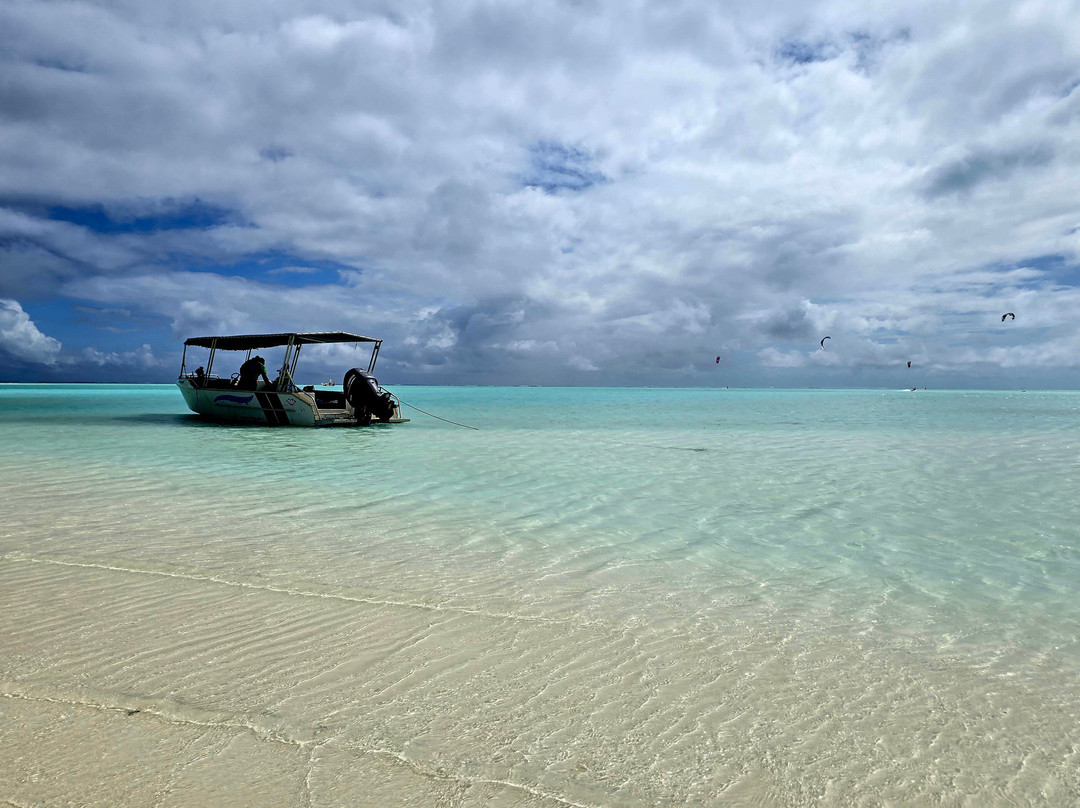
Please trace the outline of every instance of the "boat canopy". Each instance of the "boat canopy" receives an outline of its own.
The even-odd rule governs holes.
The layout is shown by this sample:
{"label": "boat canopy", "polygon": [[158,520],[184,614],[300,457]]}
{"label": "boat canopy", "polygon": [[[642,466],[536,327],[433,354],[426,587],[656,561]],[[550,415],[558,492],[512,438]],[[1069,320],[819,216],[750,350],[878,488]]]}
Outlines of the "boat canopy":
{"label": "boat canopy", "polygon": [[225,350],[245,351],[289,345],[348,343],[382,343],[379,339],[359,335],[347,332],[308,332],[306,333],[285,333],[250,335],[218,336],[195,337],[186,340],[184,345]]}

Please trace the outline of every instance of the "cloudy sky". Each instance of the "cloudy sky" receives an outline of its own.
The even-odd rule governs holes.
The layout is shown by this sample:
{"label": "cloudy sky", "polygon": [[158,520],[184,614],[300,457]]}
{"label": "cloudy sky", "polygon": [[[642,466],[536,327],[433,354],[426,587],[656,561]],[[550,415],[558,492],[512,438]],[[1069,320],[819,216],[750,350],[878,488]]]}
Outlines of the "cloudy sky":
{"label": "cloudy sky", "polygon": [[[165,381],[175,378],[185,337],[290,330],[348,330],[385,339],[378,375],[383,383],[1080,388],[1080,6],[1075,1],[941,2],[582,0],[341,2],[80,0],[4,0],[0,19],[0,380]],[[309,357],[309,376],[339,378],[356,356],[330,352]]]}

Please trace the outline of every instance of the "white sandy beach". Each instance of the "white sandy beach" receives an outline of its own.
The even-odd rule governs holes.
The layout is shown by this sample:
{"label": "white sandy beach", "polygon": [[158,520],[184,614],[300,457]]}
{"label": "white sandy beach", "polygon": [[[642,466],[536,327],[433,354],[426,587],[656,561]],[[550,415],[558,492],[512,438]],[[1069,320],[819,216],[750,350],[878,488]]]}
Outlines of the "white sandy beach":
{"label": "white sandy beach", "polygon": [[0,797],[13,805],[159,806],[514,805],[561,806],[762,804],[766,805],[1069,804],[1080,790],[1075,691],[1048,687],[969,668],[963,661],[869,648],[791,625],[783,635],[729,618],[721,632],[702,621],[618,624],[598,615],[582,620],[488,611],[483,606],[388,602],[358,585],[342,592],[165,569],[8,552],[0,567],[3,671],[0,732]]}

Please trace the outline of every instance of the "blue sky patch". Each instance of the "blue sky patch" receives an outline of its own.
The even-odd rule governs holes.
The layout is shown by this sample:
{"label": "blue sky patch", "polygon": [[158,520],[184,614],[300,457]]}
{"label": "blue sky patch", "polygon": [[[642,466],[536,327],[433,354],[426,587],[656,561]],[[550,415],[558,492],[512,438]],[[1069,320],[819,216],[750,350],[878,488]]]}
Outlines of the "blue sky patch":
{"label": "blue sky patch", "polygon": [[259,153],[262,159],[277,163],[293,156],[293,152],[285,148],[279,147],[270,147],[262,149]]}
{"label": "blue sky patch", "polygon": [[1019,283],[1020,286],[1042,286],[1047,280],[1055,284],[1070,286],[1080,286],[1080,264],[1071,261],[1063,254],[1047,254],[1018,262],[1010,268],[1030,268],[1045,273],[1045,280],[1035,279]]}
{"label": "blue sky patch", "polygon": [[233,211],[197,200],[181,203],[166,201],[152,212],[144,211],[128,213],[99,204],[79,206],[57,205],[48,207],[46,214],[48,219],[72,223],[100,234],[147,233],[170,230],[206,229],[240,222],[240,217]]}
{"label": "blue sky patch", "polygon": [[582,191],[594,185],[607,182],[608,178],[601,172],[596,170],[593,158],[586,151],[552,141],[540,141],[530,148],[531,165],[529,171],[520,179],[525,186],[538,187],[551,194],[563,191]]}
{"label": "blue sky patch", "polygon": [[128,308],[106,307],[92,301],[54,297],[46,300],[23,302],[23,308],[42,332],[62,343],[65,351],[76,350],[90,343],[100,350],[123,353],[137,348],[145,342],[156,342],[158,335],[169,331],[169,318]]}
{"label": "blue sky patch", "polygon": [[776,51],[776,55],[780,60],[800,65],[818,62],[828,61],[837,55],[837,47],[828,41],[813,43],[803,40],[793,38],[781,42]]}
{"label": "blue sky patch", "polygon": [[177,269],[188,269],[192,271],[206,271],[225,276],[241,277],[267,284],[296,288],[337,282],[341,271],[360,272],[362,268],[327,259],[308,259],[284,252],[265,252],[247,256],[242,260],[230,263],[211,263],[193,264],[190,260],[176,259]]}

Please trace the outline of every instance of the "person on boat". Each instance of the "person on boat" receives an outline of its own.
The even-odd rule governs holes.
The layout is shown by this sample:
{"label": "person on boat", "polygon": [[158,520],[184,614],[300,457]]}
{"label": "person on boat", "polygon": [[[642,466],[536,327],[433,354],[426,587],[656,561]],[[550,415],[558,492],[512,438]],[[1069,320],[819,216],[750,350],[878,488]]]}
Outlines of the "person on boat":
{"label": "person on boat", "polygon": [[240,368],[237,385],[240,389],[251,390],[255,389],[259,375],[268,385],[270,381],[267,375],[265,361],[261,356],[256,355],[243,363]]}
{"label": "person on boat", "polygon": [[201,387],[205,384],[206,378],[204,367],[200,366],[195,369],[194,375],[194,381],[196,385]]}
{"label": "person on boat", "polygon": [[293,392],[297,388],[292,383],[291,379],[283,368],[283,370],[271,384],[270,383],[269,389],[281,392]]}

